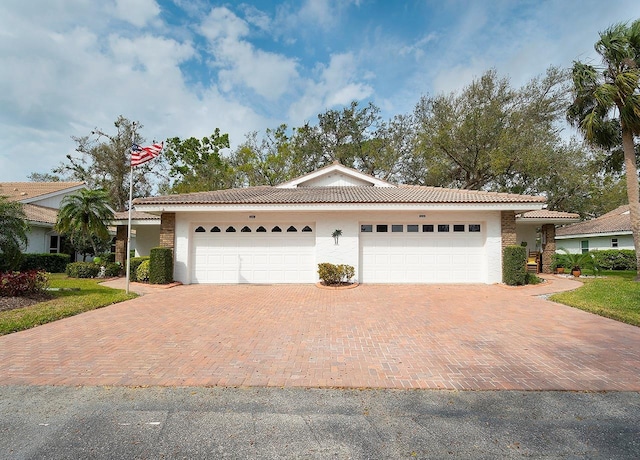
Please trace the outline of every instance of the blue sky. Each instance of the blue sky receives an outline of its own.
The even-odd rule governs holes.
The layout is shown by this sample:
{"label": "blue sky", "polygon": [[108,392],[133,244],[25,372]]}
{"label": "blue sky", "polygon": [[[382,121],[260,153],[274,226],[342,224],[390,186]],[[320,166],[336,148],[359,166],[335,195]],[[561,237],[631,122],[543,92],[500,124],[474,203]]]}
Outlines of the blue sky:
{"label": "blue sky", "polygon": [[456,91],[492,67],[519,87],[551,65],[567,67],[575,60],[595,60],[593,46],[599,32],[614,23],[640,19],[640,4],[637,0],[469,1],[430,1],[320,0],[221,2],[198,0],[2,0],[0,10],[0,181],[26,180],[30,172],[48,172],[76,147],[70,136],[88,135],[95,127],[113,133],[113,121],[121,114],[144,125],[141,133],[147,140],[210,135],[216,127],[230,134],[232,146],[240,144],[247,133],[286,124],[298,127],[330,108],[338,109],[354,100],[379,105],[384,118],[411,111],[420,96]]}

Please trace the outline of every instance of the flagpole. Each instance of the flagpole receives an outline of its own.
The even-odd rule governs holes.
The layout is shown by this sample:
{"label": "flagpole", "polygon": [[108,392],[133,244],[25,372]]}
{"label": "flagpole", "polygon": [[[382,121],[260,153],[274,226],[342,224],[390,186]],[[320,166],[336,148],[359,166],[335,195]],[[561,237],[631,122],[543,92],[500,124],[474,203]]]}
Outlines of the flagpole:
{"label": "flagpole", "polygon": [[[129,194],[128,217],[127,243],[126,246],[126,293],[129,294],[130,290],[130,267],[131,251],[130,247],[131,241],[131,232],[132,210],[132,202],[133,180],[133,166],[130,158],[129,157],[130,167],[130,179]],[[135,121],[132,124],[132,134],[131,145],[133,145],[135,141]],[[131,146],[129,149],[129,156],[131,153]]]}

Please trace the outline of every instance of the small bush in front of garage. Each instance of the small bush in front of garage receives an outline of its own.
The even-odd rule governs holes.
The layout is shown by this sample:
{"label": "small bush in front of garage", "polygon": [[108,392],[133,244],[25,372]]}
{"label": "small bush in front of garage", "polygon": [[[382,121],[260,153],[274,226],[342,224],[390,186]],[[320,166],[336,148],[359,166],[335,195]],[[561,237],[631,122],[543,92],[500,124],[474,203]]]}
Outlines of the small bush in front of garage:
{"label": "small bush in front of garage", "polygon": [[337,265],[329,263],[320,263],[318,266],[318,274],[321,281],[326,285],[332,285],[347,284],[351,282],[351,280],[355,274],[355,270],[353,266],[342,264]]}
{"label": "small bush in front of garage", "polygon": [[148,260],[149,260],[149,256],[143,256],[139,257],[132,257],[130,260],[130,281],[134,282],[137,281],[137,270],[140,265],[143,261]]}
{"label": "small bush in front of garage", "polygon": [[136,272],[136,280],[139,282],[148,282],[149,280],[150,260],[146,259],[148,260],[145,260],[137,267]]}
{"label": "small bush in front of garage", "polygon": [[152,284],[170,284],[173,280],[173,249],[162,247],[151,248],[150,255],[150,259],[149,282]]}
{"label": "small bush in front of garage", "polygon": [[526,283],[526,261],[527,255],[526,248],[522,246],[515,246],[508,246],[503,249],[503,282],[508,285],[512,286],[523,285]]}

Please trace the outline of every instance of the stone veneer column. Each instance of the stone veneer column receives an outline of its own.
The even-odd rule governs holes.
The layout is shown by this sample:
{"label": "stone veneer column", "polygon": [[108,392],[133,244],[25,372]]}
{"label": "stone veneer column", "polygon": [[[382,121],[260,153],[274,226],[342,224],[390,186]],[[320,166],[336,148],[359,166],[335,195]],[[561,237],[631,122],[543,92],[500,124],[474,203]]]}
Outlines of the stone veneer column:
{"label": "stone veneer column", "polygon": [[170,248],[173,250],[175,246],[175,213],[164,213],[164,211],[161,215],[160,238],[159,243],[160,247],[165,247]]}
{"label": "stone veneer column", "polygon": [[516,231],[516,226],[515,211],[501,211],[501,225],[502,247],[503,248],[517,244]]}
{"label": "stone veneer column", "polygon": [[115,262],[119,263],[124,267],[126,262],[127,246],[127,226],[121,225],[116,226],[116,237],[115,258]]}
{"label": "stone veneer column", "polygon": [[543,246],[542,257],[542,273],[549,274],[553,272],[551,267],[554,255],[556,251],[555,236],[555,224],[544,224],[541,229],[541,233],[543,238],[546,242]]}

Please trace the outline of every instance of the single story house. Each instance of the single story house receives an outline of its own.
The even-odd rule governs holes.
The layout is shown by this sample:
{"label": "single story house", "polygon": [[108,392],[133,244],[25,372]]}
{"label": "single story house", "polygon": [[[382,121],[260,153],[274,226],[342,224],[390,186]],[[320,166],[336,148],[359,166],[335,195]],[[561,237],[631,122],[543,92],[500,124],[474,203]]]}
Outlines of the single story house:
{"label": "single story house", "polygon": [[83,182],[0,182],[0,196],[4,196],[10,201],[17,201],[23,204],[23,209],[31,228],[28,237],[28,243],[24,253],[60,253],[64,245],[63,239],[53,228],[57,220],[58,211],[62,201],[66,196],[74,194],[88,186]]}
{"label": "single story house", "polygon": [[585,253],[591,250],[622,249],[634,250],[634,246],[628,205],[623,205],[599,217],[560,228],[556,230],[556,247],[561,247],[572,253]]}
{"label": "single story house", "polygon": [[[502,281],[502,247],[531,240],[532,248],[536,243],[536,230],[542,230],[541,246],[543,271],[550,272],[551,257],[555,250],[555,225],[578,217],[544,210],[545,197],[418,186],[396,185],[335,163],[278,186],[262,186],[134,199],[135,213],[133,219],[138,247],[152,247],[158,244],[174,250],[174,279],[183,283],[313,283],[318,280],[317,263],[351,264],[356,270],[356,280],[362,283],[498,283]],[[117,221],[116,260],[124,261],[126,250],[126,220]],[[142,243],[145,232],[151,242]],[[150,227],[158,226],[158,233],[152,233]]]}

